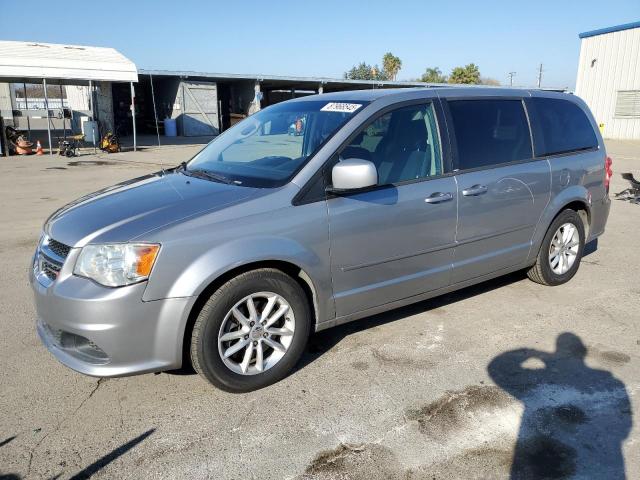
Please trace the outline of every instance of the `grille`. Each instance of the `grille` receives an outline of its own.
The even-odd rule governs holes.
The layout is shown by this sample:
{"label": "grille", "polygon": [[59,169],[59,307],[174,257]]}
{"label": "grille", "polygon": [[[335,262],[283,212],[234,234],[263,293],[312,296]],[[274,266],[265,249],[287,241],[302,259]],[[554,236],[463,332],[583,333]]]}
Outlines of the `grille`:
{"label": "grille", "polygon": [[41,271],[51,280],[55,280],[57,277],[61,269],[61,266],[49,261],[45,258],[41,258]]}
{"label": "grille", "polygon": [[49,238],[48,248],[61,258],[65,259],[68,255],[71,247],[70,247],[55,240]]}
{"label": "grille", "polygon": [[[65,260],[70,253],[71,247],[68,246],[51,238],[45,237],[38,249],[37,254],[37,260],[34,264],[34,270],[36,277],[40,277],[43,281],[45,277],[51,282],[56,280],[61,270]],[[43,285],[47,286],[48,282],[44,281]]]}

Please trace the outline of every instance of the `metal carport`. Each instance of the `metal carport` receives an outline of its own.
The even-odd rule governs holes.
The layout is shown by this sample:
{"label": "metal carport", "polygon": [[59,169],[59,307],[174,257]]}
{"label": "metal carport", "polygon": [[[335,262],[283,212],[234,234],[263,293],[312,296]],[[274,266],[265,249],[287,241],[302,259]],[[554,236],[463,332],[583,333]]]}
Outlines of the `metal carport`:
{"label": "metal carport", "polygon": [[[131,104],[133,123],[134,151],[137,147],[135,121],[135,94],[133,84],[138,82],[137,68],[133,62],[116,50],[111,48],[15,41],[0,41],[0,82],[9,83],[21,83],[26,82],[38,84],[43,83],[46,109],[49,116],[49,106],[46,87],[48,82],[69,85],[88,85],[91,90],[95,81],[122,83],[129,83],[131,90]],[[47,129],[50,154],[53,154],[49,122],[47,122]],[[95,106],[93,100],[91,104],[92,118],[95,113]]]}

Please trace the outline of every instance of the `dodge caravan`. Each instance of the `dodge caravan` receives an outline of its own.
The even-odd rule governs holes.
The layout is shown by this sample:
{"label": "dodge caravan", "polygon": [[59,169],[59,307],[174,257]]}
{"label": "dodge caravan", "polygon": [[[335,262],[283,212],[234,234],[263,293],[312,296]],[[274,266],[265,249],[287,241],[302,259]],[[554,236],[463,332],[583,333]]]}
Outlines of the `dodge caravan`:
{"label": "dodge caravan", "polygon": [[177,369],[188,361],[205,379],[222,389],[239,393],[263,387],[287,376],[301,356],[310,333],[436,296],[524,268],[533,281],[546,285],[561,285],[576,275],[585,245],[603,233],[610,208],[608,189],[612,166],[596,124],[585,103],[574,95],[530,90],[449,87],[443,88],[354,91],[310,96],[269,106],[220,135],[188,162],[87,195],[59,209],[46,222],[29,272],[37,310],[37,330],[43,343],[62,364],[85,374],[104,377]]}

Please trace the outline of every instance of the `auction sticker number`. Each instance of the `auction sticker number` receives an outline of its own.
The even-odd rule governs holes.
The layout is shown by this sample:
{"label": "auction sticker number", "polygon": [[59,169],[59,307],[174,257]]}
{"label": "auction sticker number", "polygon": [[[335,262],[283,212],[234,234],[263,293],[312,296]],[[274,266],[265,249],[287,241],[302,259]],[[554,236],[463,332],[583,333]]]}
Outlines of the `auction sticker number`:
{"label": "auction sticker number", "polygon": [[352,113],[359,109],[363,105],[354,103],[348,103],[330,102],[320,109],[322,111],[329,112]]}

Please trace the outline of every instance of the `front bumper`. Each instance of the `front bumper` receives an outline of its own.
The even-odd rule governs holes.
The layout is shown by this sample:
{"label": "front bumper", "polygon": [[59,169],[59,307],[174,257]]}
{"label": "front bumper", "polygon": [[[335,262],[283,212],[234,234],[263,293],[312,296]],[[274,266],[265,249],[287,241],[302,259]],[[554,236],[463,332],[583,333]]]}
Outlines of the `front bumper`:
{"label": "front bumper", "polygon": [[37,331],[46,348],[64,365],[83,374],[100,377],[120,376],[179,368],[182,363],[183,336],[189,313],[196,297],[175,298],[144,302],[142,298],[146,282],[118,288],[103,287],[87,279],[74,276],[71,271],[77,252],[72,251],[54,282],[44,284],[38,280],[30,268],[30,280],[34,293],[37,316]]}

